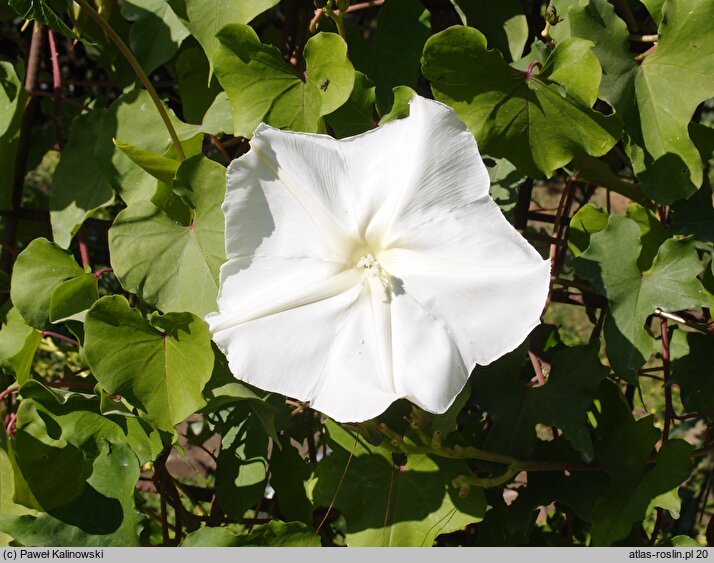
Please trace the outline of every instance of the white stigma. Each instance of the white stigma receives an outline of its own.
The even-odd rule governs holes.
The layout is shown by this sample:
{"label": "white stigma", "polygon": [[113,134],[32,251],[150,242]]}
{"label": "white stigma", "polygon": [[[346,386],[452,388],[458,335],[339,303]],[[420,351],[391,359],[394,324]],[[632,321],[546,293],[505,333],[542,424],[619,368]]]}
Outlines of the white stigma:
{"label": "white stigma", "polygon": [[359,259],[357,263],[357,267],[363,270],[363,279],[377,278],[386,286],[390,285],[390,276],[382,267],[375,257],[370,253],[369,253]]}

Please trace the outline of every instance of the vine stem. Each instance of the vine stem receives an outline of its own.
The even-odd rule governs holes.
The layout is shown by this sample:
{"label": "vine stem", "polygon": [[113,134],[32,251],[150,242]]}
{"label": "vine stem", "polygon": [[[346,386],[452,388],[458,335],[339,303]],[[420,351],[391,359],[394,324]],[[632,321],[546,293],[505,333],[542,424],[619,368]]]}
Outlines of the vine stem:
{"label": "vine stem", "polygon": [[10,394],[15,393],[19,391],[19,387],[17,386],[13,386],[1,392],[0,393],[0,401],[1,401]]}
{"label": "vine stem", "polygon": [[656,42],[654,45],[642,53],[634,57],[634,60],[639,62],[643,60],[649,55],[653,52],[654,52],[657,46]]}
{"label": "vine stem", "polygon": [[[16,248],[17,235],[24,184],[30,148],[30,139],[36,111],[39,104],[37,98],[29,97],[24,107],[16,156],[13,182],[12,187],[12,204],[11,209],[5,217],[5,226],[3,234],[3,248]],[[26,95],[35,90],[37,85],[42,52],[43,26],[35,21],[33,28],[27,62],[27,69],[24,84],[24,90]],[[13,253],[4,250],[0,259],[0,268],[9,274],[12,269],[14,261]],[[8,297],[4,296],[0,298],[0,303],[4,303]]]}
{"label": "vine stem", "polygon": [[132,67],[138,77],[149,94],[168,132],[177,154],[181,160],[185,160],[185,154],[169,116],[147,75],[136,58],[120,37],[106,21],[84,0],[74,0],[74,2],[81,6],[97,25],[104,31],[107,36],[115,45]]}
{"label": "vine stem", "polygon": [[667,322],[667,318],[661,318],[660,321],[662,345],[662,355],[664,388],[665,400],[665,415],[662,436],[663,441],[668,440],[674,411],[672,403],[672,393],[671,386],[669,381],[670,377],[670,361],[669,338]]}
{"label": "vine stem", "polygon": [[42,331],[41,336],[44,337],[48,337],[64,341],[75,346],[80,346],[78,341],[58,333],[50,331]]}
{"label": "vine stem", "polygon": [[[383,5],[385,0],[372,0],[359,3],[349,6],[345,12],[345,14],[360,10]],[[320,20],[325,13],[323,9],[317,8],[309,25],[309,29],[311,33],[315,33],[318,24]]]}
{"label": "vine stem", "polygon": [[11,436],[15,434],[15,430],[17,418],[17,412],[16,412],[11,415],[6,427],[6,435]]}
{"label": "vine stem", "polygon": [[316,529],[315,535],[319,534],[322,527],[328,518],[332,510],[337,497],[342,486],[355,452],[359,440],[355,440],[351,451],[348,458],[344,469],[340,479],[337,486],[335,493],[325,514]]}
{"label": "vine stem", "polygon": [[55,38],[53,30],[48,28],[47,32],[50,54],[52,70],[53,82],[54,112],[54,119],[55,133],[59,150],[62,151],[64,147],[64,141],[61,123],[61,108],[62,104],[61,95],[61,90],[62,86],[58,55],[56,45]]}

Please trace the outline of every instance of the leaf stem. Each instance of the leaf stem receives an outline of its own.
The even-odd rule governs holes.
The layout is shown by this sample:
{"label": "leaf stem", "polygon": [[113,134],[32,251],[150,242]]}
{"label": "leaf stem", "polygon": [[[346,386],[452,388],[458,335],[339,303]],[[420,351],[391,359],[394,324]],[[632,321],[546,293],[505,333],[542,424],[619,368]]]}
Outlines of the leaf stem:
{"label": "leaf stem", "polygon": [[6,435],[11,436],[15,434],[15,430],[17,418],[17,412],[16,412],[11,415],[6,427]]}
{"label": "leaf stem", "polygon": [[[385,0],[369,0],[364,2],[359,3],[349,6],[345,12],[345,14],[360,10],[379,6],[383,4]],[[317,26],[322,16],[326,14],[324,9],[317,8],[314,13],[314,15],[309,25],[309,29],[311,33],[315,33],[317,29]]]}
{"label": "leaf stem", "polygon": [[713,329],[707,325],[686,319],[679,315],[663,311],[662,309],[658,307],[654,314],[659,317],[671,321],[693,328],[704,333],[712,333]]}
{"label": "leaf stem", "polygon": [[669,337],[667,322],[667,318],[660,318],[662,350],[663,383],[664,387],[665,403],[664,423],[662,435],[662,440],[665,441],[669,439],[670,430],[674,411],[672,401],[672,389],[669,381],[670,377],[670,360]]}
{"label": "leaf stem", "polygon": [[48,337],[64,341],[75,346],[80,346],[78,341],[58,333],[44,330],[40,333],[42,337]]}
{"label": "leaf stem", "polygon": [[338,33],[346,43],[347,39],[346,32],[344,25],[344,14],[347,12],[344,12],[340,9],[333,9],[333,0],[328,0],[327,4],[322,10],[329,18],[333,20],[337,28]]}
{"label": "leaf stem", "polygon": [[156,91],[145,72],[136,58],[120,37],[106,21],[84,0],[73,0],[81,6],[94,21],[105,33],[130,64],[150,96],[156,107],[168,132],[177,154],[181,160],[185,160],[185,154],[169,116],[160,99]]}
{"label": "leaf stem", "polygon": [[53,118],[57,143],[60,151],[64,149],[64,140],[61,125],[61,108],[62,104],[61,97],[61,92],[62,86],[58,55],[56,47],[55,38],[53,30],[48,28],[47,33],[50,53],[53,81],[54,113]]}
{"label": "leaf stem", "polygon": [[634,57],[634,60],[639,62],[643,60],[649,55],[653,52],[654,52],[657,47],[657,46],[656,42],[654,45],[642,53]]}
{"label": "leaf stem", "polygon": [[1,401],[7,396],[13,393],[15,393],[19,391],[19,387],[17,386],[13,386],[1,392],[0,393],[0,401]]}

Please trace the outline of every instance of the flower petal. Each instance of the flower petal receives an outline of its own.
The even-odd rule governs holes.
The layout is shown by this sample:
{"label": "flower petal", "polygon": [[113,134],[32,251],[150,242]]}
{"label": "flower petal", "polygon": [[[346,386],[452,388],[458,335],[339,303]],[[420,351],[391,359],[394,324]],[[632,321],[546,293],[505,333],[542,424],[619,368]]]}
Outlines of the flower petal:
{"label": "flower petal", "polygon": [[400,242],[407,248],[394,248],[379,255],[382,266],[401,281],[403,291],[435,317],[443,321],[462,355],[464,364],[471,369],[477,364],[485,365],[518,346],[538,323],[548,293],[550,266],[507,222],[494,203],[490,199],[488,203],[478,202],[442,216],[414,232],[409,238]]}
{"label": "flower petal", "polygon": [[268,391],[275,391],[311,403],[313,407],[341,422],[361,421],[379,415],[397,396],[385,387],[380,371],[376,339],[374,334],[370,292],[365,284],[359,284],[335,296],[265,316],[215,332],[213,338],[228,358],[231,371],[242,380]]}
{"label": "flower petal", "polygon": [[[278,200],[289,200],[293,208],[297,205],[301,210],[301,215],[307,218],[322,235],[322,242],[327,248],[331,248],[339,255],[349,250],[350,241],[354,240],[356,232],[349,202],[345,201],[347,179],[346,165],[336,140],[324,135],[283,132],[261,124],[255,131],[248,157],[243,165],[240,158],[237,166],[251,172],[253,182],[257,179],[264,192],[270,206],[275,225],[288,218],[276,214],[282,209],[274,204]],[[237,187],[246,182],[244,178],[235,178]]]}
{"label": "flower petal", "polygon": [[444,323],[433,316],[408,294],[403,293],[395,295],[391,308],[393,323],[393,349],[396,395],[406,398],[429,412],[442,413],[448,409],[469,378],[470,371],[464,364],[453,337]]}
{"label": "flower petal", "polygon": [[353,207],[360,233],[366,233],[367,242],[373,245],[389,242],[389,231],[394,228],[399,235],[405,232],[398,224],[404,217],[419,222],[477,199],[488,193],[489,179],[472,134],[452,110],[440,103],[415,96],[410,103],[410,115],[406,118],[392,122],[362,135],[343,140],[340,145],[347,163],[360,163],[349,167],[350,190],[355,196]]}

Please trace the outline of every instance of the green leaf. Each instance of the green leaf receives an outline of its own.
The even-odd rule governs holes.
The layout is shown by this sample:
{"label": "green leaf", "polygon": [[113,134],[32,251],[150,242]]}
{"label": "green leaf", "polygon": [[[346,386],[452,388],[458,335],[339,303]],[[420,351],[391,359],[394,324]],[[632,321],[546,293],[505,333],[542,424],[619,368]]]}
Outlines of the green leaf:
{"label": "green leaf", "polygon": [[248,2],[236,2],[232,0],[186,0],[186,12],[189,20],[186,25],[201,45],[208,58],[210,67],[209,78],[213,72],[213,61],[220,47],[218,33],[221,28],[233,24],[247,24],[261,13],[276,5],[280,0],[252,0]]}
{"label": "green leaf", "polygon": [[515,166],[505,159],[494,159],[492,167],[490,159],[486,158],[484,160],[487,166],[490,182],[490,194],[509,221],[513,220],[514,213],[518,196],[518,189],[526,178],[517,170]]}
{"label": "green leaf", "polygon": [[82,39],[71,30],[44,0],[8,0],[8,4],[24,19],[29,20],[35,20],[40,23],[46,25],[52,29],[72,39],[78,40]]}
{"label": "green leaf", "polygon": [[653,212],[637,204],[633,203],[628,206],[626,212],[627,217],[634,220],[640,226],[640,238],[642,245],[642,249],[638,258],[637,265],[641,271],[646,271],[651,267],[654,259],[660,247],[667,239],[671,237],[671,233],[664,227]]}
{"label": "green leaf", "polygon": [[690,135],[696,146],[708,173],[704,177],[704,181],[701,188],[691,197],[677,201],[672,206],[670,211],[672,227],[682,234],[694,235],[699,241],[714,242],[714,208],[712,204],[712,185],[714,185],[714,128],[691,122],[689,128]]}
{"label": "green leaf", "polygon": [[609,214],[603,209],[597,207],[590,203],[587,203],[579,209],[571,219],[569,224],[568,239],[568,247],[576,258],[589,247],[591,235],[606,228],[608,222]]}
{"label": "green leaf", "polygon": [[[18,413],[15,446],[17,465],[36,503],[67,527],[77,527],[89,534],[123,538],[121,544],[136,544],[136,520],[133,508],[133,486],[138,475],[138,461],[130,446],[145,462],[153,458],[149,434],[132,415],[120,415],[113,420],[98,413],[100,402],[97,397],[62,391],[51,391],[34,381],[30,381],[21,388],[22,401]],[[115,481],[121,483],[123,471],[130,471],[128,486],[125,480],[123,490]],[[106,482],[101,489],[97,486],[104,470]],[[121,456],[117,455],[116,448],[126,451]],[[110,465],[106,458],[114,459]]]}
{"label": "green leaf", "polygon": [[658,26],[661,24],[662,18],[662,8],[664,4],[664,0],[641,0],[647,9],[647,10],[655,22]]}
{"label": "green leaf", "polygon": [[481,520],[486,512],[486,501],[482,489],[474,488],[464,497],[460,497],[457,489],[452,486],[452,480],[463,474],[471,474],[468,466],[461,461],[431,458],[425,455],[409,455],[403,468],[395,466],[381,455],[368,453],[352,456],[345,450],[339,448],[319,463],[316,470],[317,482],[314,491],[314,504],[328,507],[334,501],[334,507],[343,513],[347,521],[347,545],[352,546],[374,547],[401,546],[428,547],[432,545],[437,535],[461,529],[468,524]]}
{"label": "green leaf", "polygon": [[308,495],[308,486],[312,473],[311,467],[301,456],[296,448],[291,445],[289,436],[284,436],[279,441],[281,448],[273,448],[270,460],[270,484],[274,488],[280,507],[280,512],[286,519],[299,521],[309,524],[313,523],[313,506]]}
{"label": "green leaf", "polygon": [[[182,51],[176,62],[176,70],[178,74],[178,86],[182,104],[183,114],[189,123],[201,123],[207,111],[214,101],[217,94],[222,91],[214,76],[209,82],[209,64],[204,52],[199,47],[192,47]],[[230,109],[227,116],[230,122]]]}
{"label": "green leaf", "polygon": [[678,486],[688,478],[691,470],[690,453],[694,447],[681,440],[671,440],[664,442],[657,455],[655,466],[648,466],[647,462],[660,435],[652,425],[651,416],[620,427],[606,440],[598,446],[598,458],[611,479],[611,487],[606,497],[597,503],[593,512],[592,529],[593,545],[606,546],[627,537],[633,524],[642,520],[652,500]]}
{"label": "green leaf", "polygon": [[627,26],[615,14],[612,5],[604,0],[591,0],[588,5],[570,10],[570,26],[573,34],[591,40],[595,45],[593,51],[600,60],[604,71],[600,94],[621,115],[624,124],[626,147],[637,175],[648,194],[660,203],[668,204],[694,193],[703,183],[701,158],[689,135],[687,127],[697,106],[714,95],[714,75],[710,62],[714,53],[714,30],[706,22],[714,20],[714,5],[708,0],[666,1],[663,6],[663,16],[656,49],[638,65],[630,52]]}
{"label": "green leaf", "polygon": [[172,159],[134,146],[123,142],[119,140],[114,140],[114,145],[145,171],[162,182],[171,184],[175,176],[180,164],[179,160]]}
{"label": "green leaf", "polygon": [[520,59],[529,36],[527,21],[520,3],[516,0],[507,0],[495,3],[484,0],[451,0],[460,16],[462,23],[478,29],[487,37],[489,44],[498,49],[510,60],[515,61]]}
{"label": "green leaf", "polygon": [[[98,547],[102,546],[127,547],[139,547],[139,542],[136,532],[139,523],[133,500],[134,487],[139,477],[139,465],[130,448],[126,444],[105,445],[105,449],[94,462],[92,474],[88,479],[85,493],[74,502],[49,514],[16,516],[0,514],[0,528],[17,539],[21,544],[39,547]],[[54,484],[60,490],[64,484],[60,481]]]}
{"label": "green leaf", "polygon": [[389,113],[382,115],[379,124],[382,125],[394,120],[406,117],[409,115],[409,104],[411,100],[416,93],[413,89],[406,86],[398,86],[393,89],[394,101],[392,108]]}
{"label": "green leaf", "polygon": [[3,61],[0,64],[0,138],[7,134],[16,118],[15,116],[18,109],[19,101],[21,100],[23,91],[22,86],[13,66],[9,62]]}
{"label": "green leaf", "polygon": [[27,325],[17,309],[13,308],[9,312],[5,321],[0,329],[0,367],[4,370],[14,373],[18,383],[22,384],[29,378],[34,356],[41,339],[41,332]]}
{"label": "green leaf", "polygon": [[268,482],[268,444],[269,438],[263,427],[261,420],[244,404],[240,404],[233,408],[213,413],[210,418],[214,431],[221,435],[221,449],[217,459],[216,480],[216,493],[219,504],[227,513],[238,520],[242,519],[246,511],[262,499]]}
{"label": "green leaf", "polygon": [[701,546],[696,540],[688,536],[684,535],[679,535],[671,538],[672,545],[675,547],[689,547],[700,548]]}
{"label": "green leaf", "polygon": [[64,282],[57,287],[52,296],[49,309],[49,319],[52,324],[72,320],[84,321],[85,313],[99,297],[97,276],[91,273],[83,273],[82,275]]}
{"label": "green leaf", "polygon": [[[325,117],[326,122],[333,130],[337,138],[343,138],[362,133],[375,127],[375,104],[376,100],[374,83],[358,70],[355,74],[355,80],[352,92],[346,103],[332,113]],[[329,88],[329,83],[325,83],[324,88]]]}
{"label": "green leaf", "polygon": [[178,169],[175,183],[183,188],[182,197],[193,209],[193,221],[187,226],[178,223],[150,202],[140,201],[131,204],[117,216],[109,232],[109,246],[114,272],[126,290],[136,293],[142,299],[163,311],[189,311],[201,316],[216,310],[219,267],[225,261],[224,246],[224,218],[221,210],[225,189],[225,168],[199,155],[185,160]]}
{"label": "green leaf", "polygon": [[82,450],[86,458],[91,461],[100,456],[105,443],[129,445],[141,464],[155,459],[163,449],[159,433],[147,423],[119,405],[110,412],[102,411],[102,400],[104,396],[91,395],[49,388],[36,381],[32,380],[23,385],[20,392],[23,400],[32,406],[44,421],[55,421],[49,425],[54,429],[61,428],[61,437],[70,444]]}
{"label": "green leaf", "polygon": [[189,313],[171,313],[161,316],[155,313],[147,321],[120,296],[108,296],[97,301],[87,315],[85,323],[85,355],[92,372],[104,389],[111,394],[119,394],[145,413],[147,419],[161,429],[169,430],[205,404],[200,392],[210,377],[214,359],[207,328],[203,320]]}
{"label": "green leaf", "polygon": [[[125,202],[149,201],[155,195],[157,188],[157,180],[138,166],[128,157],[114,146],[113,140],[118,139],[125,143],[135,147],[171,158],[176,156],[170,137],[162,120],[148,93],[144,90],[135,90],[118,98],[105,112],[99,137],[96,142],[95,157],[106,177]],[[182,123],[171,110],[167,109],[170,118],[187,156],[195,154],[201,150],[203,136],[197,126]]]}
{"label": "green leaf", "polygon": [[429,36],[429,30],[422,19],[424,8],[421,3],[410,0],[389,0],[380,9],[375,33],[371,42],[366,42],[356,28],[348,28],[348,41],[350,49],[350,57],[357,69],[367,75],[376,87],[376,101],[380,114],[384,113],[393,105],[393,87],[406,86],[416,89],[419,76],[420,57],[424,44]]}
{"label": "green leaf", "polygon": [[222,91],[216,97],[206,112],[204,116],[201,129],[206,133],[216,135],[223,134],[233,134],[233,127],[232,110],[230,102],[226,93]]}
{"label": "green leaf", "polygon": [[250,389],[247,385],[237,380],[230,371],[227,360],[214,344],[213,348],[215,356],[213,371],[209,380],[203,390],[203,395],[207,402],[206,406],[202,409],[201,413],[211,413],[239,403],[245,401],[260,421],[267,435],[277,442],[280,441],[276,429],[276,418],[278,413],[275,407],[267,401],[267,397],[263,398]]}
{"label": "green leaf", "polygon": [[713,301],[696,276],[703,270],[692,239],[669,239],[661,245],[650,269],[642,272],[637,266],[642,248],[640,240],[640,228],[636,222],[626,217],[611,216],[605,229],[592,235],[588,249],[575,260],[575,267],[577,275],[591,284],[599,294],[607,297],[609,304],[604,332],[610,364],[617,374],[633,384],[636,380],[636,373],[650,355],[652,347],[651,339],[644,325],[648,316],[653,314],[658,307],[665,311],[675,311],[702,306],[711,306]]}
{"label": "green leaf", "polygon": [[182,543],[180,547],[235,547],[254,546],[277,547],[320,547],[320,536],[311,528],[299,522],[293,522],[285,523],[278,520],[273,520],[265,524],[254,528],[252,532],[245,534],[232,533],[228,528],[218,528],[204,527],[189,534]]}
{"label": "green leaf", "polygon": [[678,232],[687,235],[692,235],[698,240],[705,242],[714,242],[714,207],[712,203],[712,190],[706,182],[690,199],[676,201],[671,208],[671,219],[672,227]]}
{"label": "green leaf", "polygon": [[[15,488],[15,467],[8,452],[7,434],[4,426],[0,424],[0,515],[5,515],[9,517],[36,513],[35,511],[15,502],[14,498]],[[0,546],[4,547],[9,546],[13,538],[7,534],[3,533],[0,526]]]}
{"label": "green leaf", "polygon": [[[229,25],[218,32],[221,45],[212,59],[218,78],[228,95],[233,111],[234,134],[250,138],[259,122],[265,122],[275,127],[310,132],[324,132],[324,125],[322,117],[336,110],[348,100],[354,84],[354,70],[347,56],[347,46],[339,36],[331,33],[320,33],[309,39],[305,46],[304,52],[306,71],[301,74],[283,60],[279,50],[273,46],[261,43],[254,30],[246,25]],[[321,87],[326,80],[330,82],[326,89]]]}
{"label": "green leaf", "polygon": [[77,116],[72,123],[68,142],[61,153],[60,160],[54,173],[52,191],[50,195],[50,215],[54,242],[66,249],[84,221],[99,209],[111,205],[114,201],[114,192],[95,156],[96,144],[105,110],[96,109],[86,114]]}
{"label": "green leaf", "polygon": [[[11,290],[11,299],[18,311],[28,324],[38,329],[44,328],[49,321],[51,305],[54,293],[65,282],[84,276],[85,272],[76,262],[72,254],[43,238],[37,238],[30,243],[17,258],[13,271]],[[92,295],[85,295],[84,304],[91,304]]]}
{"label": "green leaf", "polygon": [[534,388],[520,375],[523,355],[522,349],[476,371],[473,382],[473,396],[478,405],[488,412],[493,425],[484,443],[484,449],[515,456],[530,457],[536,444],[535,425],[540,423],[560,428],[564,435],[587,461],[593,458],[593,447],[587,426],[587,413],[600,386],[600,382],[608,375],[608,369],[601,364],[598,358],[599,343],[589,345],[568,348],[559,352],[554,356],[551,370],[545,385]]}
{"label": "green leaf", "polygon": [[[12,499],[12,495],[14,490],[13,477],[13,468],[6,452],[0,449],[0,514],[10,516],[15,516],[19,514],[23,514],[23,507],[14,503]],[[0,531],[0,546],[7,547],[13,541],[13,537]],[[29,512],[29,509],[24,510]]]}
{"label": "green leaf", "polygon": [[61,437],[62,430],[56,421],[46,419],[40,415],[34,402],[30,400],[22,400],[17,415],[17,429],[15,438],[16,458],[18,466],[34,497],[44,511],[49,512],[69,504],[81,496],[85,489],[85,482],[92,473],[92,462],[86,459],[81,449]]}
{"label": "green leaf", "polygon": [[646,194],[640,184],[626,181],[613,173],[608,164],[604,161],[590,156],[586,154],[579,154],[573,160],[569,166],[574,172],[579,180],[599,186],[620,194],[644,206],[651,207],[652,205],[650,198]]}
{"label": "green leaf", "polygon": [[121,13],[124,18],[135,23],[131,26],[129,36],[129,45],[133,53],[146,72],[150,73],[173,57],[185,38],[189,36],[189,32],[171,8],[170,3],[166,0],[127,0],[121,3]]}
{"label": "green leaf", "polygon": [[12,193],[14,178],[15,161],[19,138],[19,134],[24,106],[25,91],[11,63],[4,61],[0,61],[0,168],[3,172],[0,176],[0,210],[7,210],[13,208]]}
{"label": "green leaf", "polygon": [[552,175],[555,169],[565,165],[582,151],[597,157],[605,154],[619,138],[620,126],[615,118],[605,116],[591,109],[596,100],[601,73],[597,58],[590,52],[591,42],[573,38],[558,44],[538,73],[535,69],[529,79],[524,73],[509,66],[498,51],[488,51],[485,38],[478,30],[455,26],[431,37],[425,46],[422,62],[423,75],[430,80],[435,99],[450,105],[471,129],[483,154],[509,159],[522,172],[530,176]]}
{"label": "green leaf", "polygon": [[674,330],[671,341],[671,364],[672,372],[671,383],[679,386],[681,402],[687,412],[714,412],[714,373],[711,368],[714,363],[714,339],[711,335]]}

